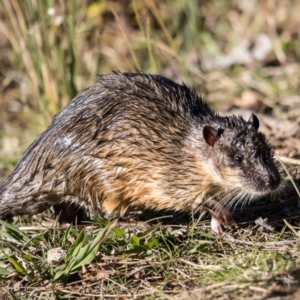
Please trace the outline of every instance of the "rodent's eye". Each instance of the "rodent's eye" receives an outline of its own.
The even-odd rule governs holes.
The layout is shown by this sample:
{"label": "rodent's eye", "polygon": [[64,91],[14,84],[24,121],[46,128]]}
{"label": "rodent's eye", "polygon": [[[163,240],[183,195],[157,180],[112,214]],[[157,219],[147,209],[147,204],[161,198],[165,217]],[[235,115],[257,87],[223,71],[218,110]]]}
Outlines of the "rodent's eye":
{"label": "rodent's eye", "polygon": [[238,154],[237,153],[234,157],[234,161],[237,163],[241,163],[243,160],[243,156]]}

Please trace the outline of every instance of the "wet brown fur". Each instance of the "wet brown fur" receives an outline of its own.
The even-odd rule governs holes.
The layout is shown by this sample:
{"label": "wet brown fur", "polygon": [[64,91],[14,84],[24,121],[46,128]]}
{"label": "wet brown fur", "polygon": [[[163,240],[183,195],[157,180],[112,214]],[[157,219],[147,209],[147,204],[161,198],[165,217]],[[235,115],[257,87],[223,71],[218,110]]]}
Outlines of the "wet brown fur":
{"label": "wet brown fur", "polygon": [[[64,201],[76,203],[108,216],[116,215],[127,206],[160,209],[167,209],[191,211],[198,209],[211,200],[227,204],[230,193],[234,196],[240,191],[242,196],[251,193],[258,195],[269,193],[271,189],[266,186],[262,178],[267,174],[279,175],[273,161],[273,154],[263,135],[253,130],[246,121],[238,117],[221,117],[216,114],[192,91],[183,85],[179,85],[161,76],[117,72],[111,75],[100,76],[96,84],[80,93],[61,111],[55,116],[51,125],[28,149],[12,173],[0,188],[0,218],[6,218],[14,215],[39,213],[50,206]],[[202,130],[207,124],[224,131],[213,147],[204,140]],[[234,164],[233,157],[237,151],[241,151],[247,160],[244,166]],[[253,152],[258,153],[253,160]],[[254,174],[252,178],[247,172]]]}

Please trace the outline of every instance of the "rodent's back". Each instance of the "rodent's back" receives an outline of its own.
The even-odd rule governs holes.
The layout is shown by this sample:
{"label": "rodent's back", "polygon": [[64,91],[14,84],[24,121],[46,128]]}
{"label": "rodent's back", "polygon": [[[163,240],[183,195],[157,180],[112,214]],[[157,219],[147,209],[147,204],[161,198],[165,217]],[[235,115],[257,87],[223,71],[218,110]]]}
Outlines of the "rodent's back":
{"label": "rodent's back", "polygon": [[[235,117],[224,118],[214,114],[206,104],[192,91],[183,85],[179,85],[161,76],[154,75],[119,73],[110,75],[100,76],[96,85],[85,90],[76,97],[60,112],[55,116],[51,125],[28,149],[10,176],[0,189],[0,217],[8,214],[35,213],[63,200],[77,202],[98,211],[114,214],[127,205],[157,208],[190,210],[195,209],[209,198],[218,195],[222,197],[231,190],[241,187],[246,182],[248,186],[247,192],[255,192],[256,183],[247,183],[247,175],[241,166],[232,163],[236,151],[252,147],[248,155],[243,154],[248,163],[256,170],[262,170],[256,180],[259,184],[260,193],[267,192],[270,187],[265,187],[264,175],[272,173],[277,185],[277,174],[274,170],[271,151],[263,136],[258,134],[252,123]],[[263,150],[267,159],[257,164],[249,158],[254,152],[258,155]],[[19,200],[20,206],[10,205],[12,197]],[[235,184],[231,188],[225,184]],[[208,130],[215,127],[216,132]]]}

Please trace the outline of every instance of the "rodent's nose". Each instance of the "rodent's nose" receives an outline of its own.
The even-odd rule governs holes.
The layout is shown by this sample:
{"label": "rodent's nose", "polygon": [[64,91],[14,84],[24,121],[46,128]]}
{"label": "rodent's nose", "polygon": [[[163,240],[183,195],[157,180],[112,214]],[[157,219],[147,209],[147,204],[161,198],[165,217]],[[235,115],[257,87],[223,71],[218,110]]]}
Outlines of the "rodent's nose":
{"label": "rodent's nose", "polygon": [[280,181],[280,176],[278,176],[269,174],[264,176],[264,180],[267,186],[270,187],[275,187],[279,185]]}

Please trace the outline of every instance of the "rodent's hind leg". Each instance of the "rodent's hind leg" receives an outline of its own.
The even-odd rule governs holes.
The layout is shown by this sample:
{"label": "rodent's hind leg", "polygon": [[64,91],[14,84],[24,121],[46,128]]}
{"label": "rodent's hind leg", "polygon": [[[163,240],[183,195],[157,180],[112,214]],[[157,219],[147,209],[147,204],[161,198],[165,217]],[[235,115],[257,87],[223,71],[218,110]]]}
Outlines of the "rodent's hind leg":
{"label": "rodent's hind leg", "polygon": [[211,216],[211,229],[217,234],[222,234],[223,232],[223,225],[227,226],[231,226],[235,224],[235,222],[230,211],[222,204],[218,202],[215,200],[210,200],[205,203],[205,208],[210,212]]}
{"label": "rodent's hind leg", "polygon": [[53,206],[55,216],[59,218],[58,219],[60,224],[74,224],[80,225],[89,220],[89,216],[88,215],[87,210],[75,203],[62,202]]}

